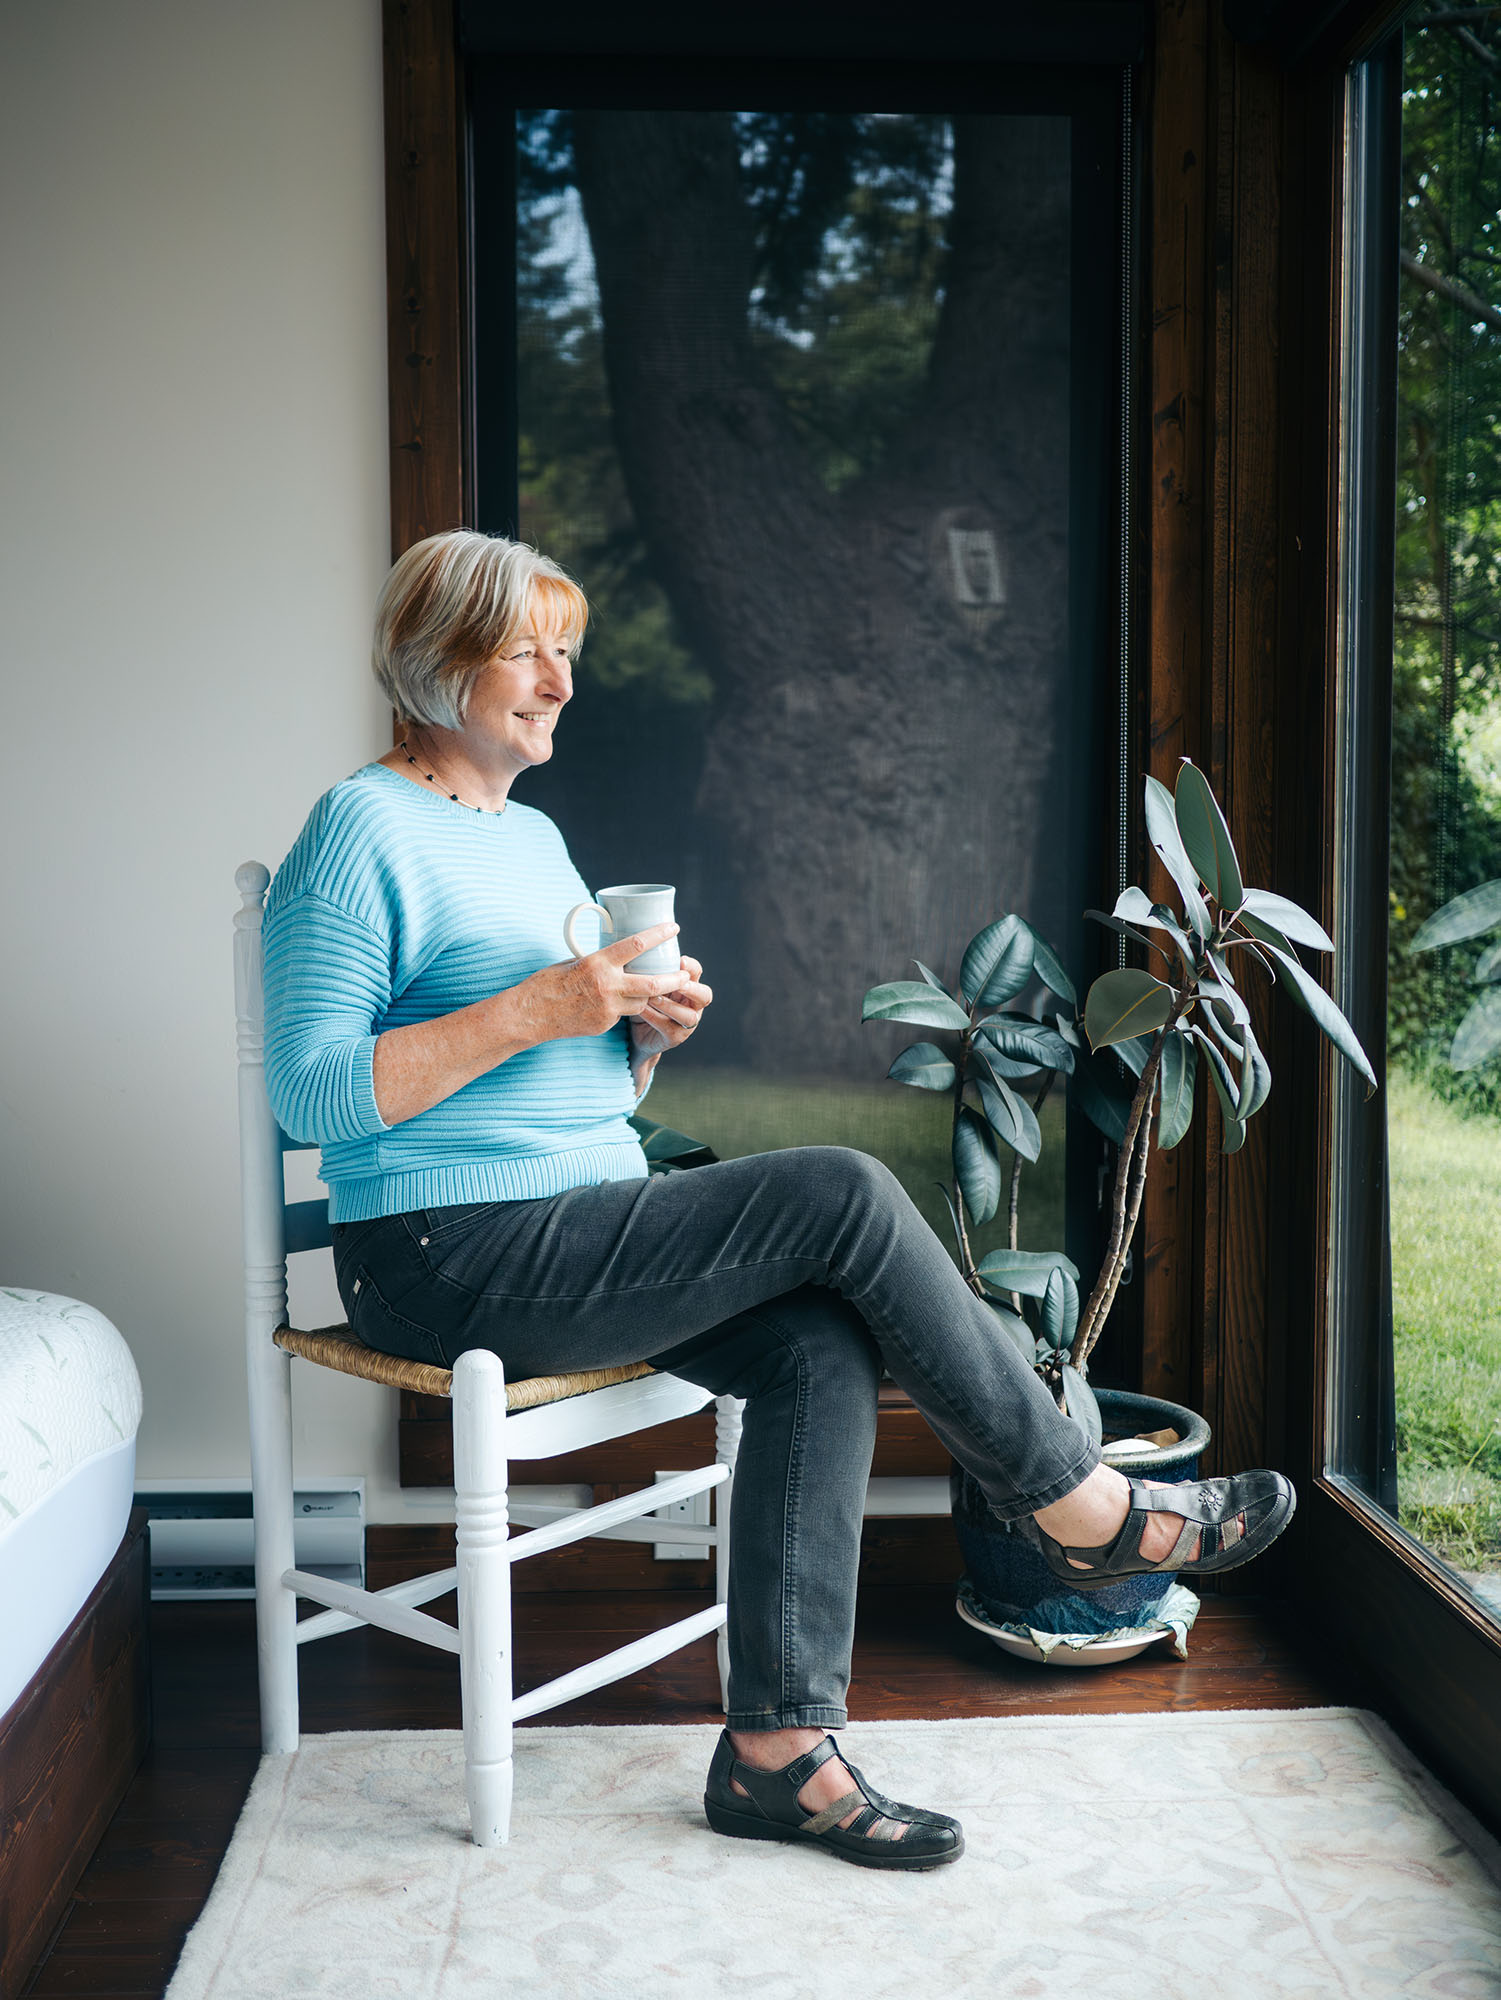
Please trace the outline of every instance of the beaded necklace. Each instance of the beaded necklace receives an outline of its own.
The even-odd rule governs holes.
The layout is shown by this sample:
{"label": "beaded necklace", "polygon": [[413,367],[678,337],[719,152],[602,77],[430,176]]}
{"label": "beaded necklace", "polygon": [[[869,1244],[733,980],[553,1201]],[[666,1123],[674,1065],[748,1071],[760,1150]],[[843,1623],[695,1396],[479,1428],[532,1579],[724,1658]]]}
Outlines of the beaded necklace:
{"label": "beaded necklace", "polygon": [[443,781],[438,780],[433,771],[424,771],[421,764],[411,753],[407,740],[403,739],[397,746],[403,752],[409,764],[424,778],[447,796],[451,801],[459,804],[467,810],[497,816],[506,810],[506,803],[494,809],[473,805],[461,799],[456,792],[449,791]]}

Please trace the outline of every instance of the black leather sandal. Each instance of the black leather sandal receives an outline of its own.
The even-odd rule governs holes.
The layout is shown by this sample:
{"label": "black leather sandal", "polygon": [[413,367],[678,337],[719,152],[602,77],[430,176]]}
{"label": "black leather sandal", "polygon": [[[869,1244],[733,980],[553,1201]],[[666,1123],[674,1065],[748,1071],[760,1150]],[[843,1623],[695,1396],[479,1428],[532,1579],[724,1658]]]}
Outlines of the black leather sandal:
{"label": "black leather sandal", "polygon": [[[1067,1547],[1050,1538],[1030,1516],[1024,1518],[1023,1533],[1035,1540],[1054,1575],[1081,1593],[1101,1589],[1128,1576],[1155,1573],[1209,1574],[1233,1568],[1262,1553],[1292,1520],[1297,1498],[1291,1482],[1275,1471],[1260,1470],[1236,1476],[1153,1488],[1131,1478],[1131,1502],[1125,1523],[1111,1543],[1091,1548]],[[1171,1552],[1156,1562],[1141,1556],[1141,1539],[1148,1515],[1156,1511],[1183,1517],[1183,1527]],[[1202,1536],[1199,1554],[1190,1562],[1185,1553]]]}
{"label": "black leather sandal", "polygon": [[[816,1844],[857,1865],[890,1869],[931,1869],[959,1859],[965,1848],[960,1822],[946,1816],[893,1801],[876,1792],[854,1766],[845,1761],[856,1788],[812,1815],[797,1799],[812,1773],[840,1752],[832,1735],[781,1769],[767,1771],[737,1760],[727,1729],[722,1734],[710,1766],[704,1799],[705,1814],[712,1830],[732,1837]],[[899,1836],[879,1831],[883,1824],[906,1827]],[[859,1808],[858,1815],[846,1829],[837,1823]],[[748,1797],[733,1791],[732,1779],[745,1787]]]}

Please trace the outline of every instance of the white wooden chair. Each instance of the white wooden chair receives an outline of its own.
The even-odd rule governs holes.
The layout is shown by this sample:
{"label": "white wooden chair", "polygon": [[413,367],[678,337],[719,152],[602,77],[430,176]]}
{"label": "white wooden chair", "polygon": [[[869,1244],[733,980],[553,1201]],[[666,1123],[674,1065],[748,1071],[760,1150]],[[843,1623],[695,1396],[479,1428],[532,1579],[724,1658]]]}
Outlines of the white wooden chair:
{"label": "white wooden chair", "polygon": [[[286,1256],[331,1244],[326,1199],[286,1202],[282,1155],[301,1148],[278,1128],[266,1094],[263,1053],[262,920],[268,869],[252,861],[236,871],[242,906],[234,916],[240,1130],[258,1646],[263,1750],[290,1753],[299,1743],[298,1646],[368,1623],[459,1655],[467,1796],[474,1842],[485,1847],[507,1841],[512,1797],[512,1725],[626,1676],[708,1633],[717,1632],[722,1699],[727,1699],[726,1610],[731,1482],[743,1404],[731,1397],[717,1398],[716,1462],[615,1500],[583,1508],[508,1503],[507,1466],[511,1457],[533,1462],[695,1413],[715,1398],[696,1384],[639,1366],[507,1383],[500,1360],[486,1350],[464,1353],[451,1372],[370,1351],[343,1325],[305,1333],[287,1326]],[[292,1356],[348,1374],[453,1401],[456,1566],[373,1593],[298,1570],[293,1555]],[[518,1697],[513,1693],[510,1572],[514,1562],[592,1535],[650,1543],[681,1542],[715,1549],[716,1603]],[[717,1487],[714,1526],[682,1524],[642,1516]],[[416,1607],[457,1588],[457,1630]],[[327,1608],[298,1621],[298,1597]],[[530,1532],[509,1536],[513,1518]]]}

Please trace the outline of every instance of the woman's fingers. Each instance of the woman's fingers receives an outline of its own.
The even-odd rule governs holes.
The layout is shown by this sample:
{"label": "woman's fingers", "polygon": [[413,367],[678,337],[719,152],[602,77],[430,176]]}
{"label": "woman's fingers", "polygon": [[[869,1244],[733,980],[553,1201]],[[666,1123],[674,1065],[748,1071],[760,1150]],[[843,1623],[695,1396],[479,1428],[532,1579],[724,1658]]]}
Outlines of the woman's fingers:
{"label": "woman's fingers", "polygon": [[669,921],[649,927],[628,937],[617,940],[602,948],[598,955],[621,965],[677,935],[680,927],[676,922]]}

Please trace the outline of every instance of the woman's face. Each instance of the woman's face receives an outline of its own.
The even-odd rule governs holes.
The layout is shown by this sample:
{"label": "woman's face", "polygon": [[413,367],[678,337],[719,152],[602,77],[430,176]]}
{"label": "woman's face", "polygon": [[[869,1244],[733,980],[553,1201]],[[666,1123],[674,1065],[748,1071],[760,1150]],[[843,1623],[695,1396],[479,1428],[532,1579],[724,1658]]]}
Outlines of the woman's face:
{"label": "woman's face", "polygon": [[567,634],[529,627],[486,665],[471,688],[463,733],[488,762],[498,751],[517,773],[547,761],[552,755],[552,736],[557,717],[573,691]]}

